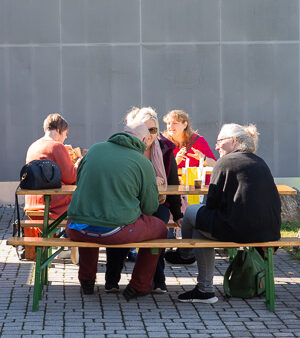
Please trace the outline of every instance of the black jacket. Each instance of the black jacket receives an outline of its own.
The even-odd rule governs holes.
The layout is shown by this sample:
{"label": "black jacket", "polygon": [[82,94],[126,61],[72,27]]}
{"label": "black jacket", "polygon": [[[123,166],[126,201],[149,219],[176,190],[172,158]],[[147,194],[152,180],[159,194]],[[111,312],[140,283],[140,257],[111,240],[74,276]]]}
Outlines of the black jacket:
{"label": "black jacket", "polygon": [[196,221],[196,227],[203,230],[211,233],[213,237],[223,241],[232,241],[244,243],[249,242],[255,242],[274,241],[280,239],[281,215],[281,203],[277,189],[270,171],[266,163],[259,157],[253,153],[235,151],[226,155],[218,160],[213,170],[210,183],[206,206],[199,209]]}
{"label": "black jacket", "polygon": [[[179,185],[178,172],[177,164],[174,155],[173,150],[175,146],[171,141],[164,137],[165,136],[159,135],[159,141],[163,156],[163,159],[166,172],[167,180],[168,185]],[[169,208],[175,222],[176,221],[184,216],[181,212],[181,201],[180,196],[172,195],[167,195],[165,205]]]}

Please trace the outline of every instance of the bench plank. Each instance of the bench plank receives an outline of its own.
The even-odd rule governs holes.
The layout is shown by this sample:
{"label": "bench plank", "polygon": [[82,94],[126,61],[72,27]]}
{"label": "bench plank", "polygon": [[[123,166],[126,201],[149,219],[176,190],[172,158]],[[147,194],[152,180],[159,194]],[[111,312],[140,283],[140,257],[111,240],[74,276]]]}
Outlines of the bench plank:
{"label": "bench plank", "polygon": [[[21,227],[25,228],[26,227],[43,227],[43,220],[21,220],[20,223]],[[167,226],[169,228],[174,228],[179,226],[175,223],[168,223]],[[67,223],[67,220],[63,220],[58,226],[59,227],[65,227]]]}
{"label": "bench plank", "polygon": [[294,237],[288,237],[282,238],[278,241],[265,242],[261,243],[245,243],[225,242],[206,239],[159,239],[136,243],[131,243],[111,245],[106,245],[88,242],[76,242],[66,238],[52,238],[30,237],[11,237],[7,239],[7,245],[28,245],[44,247],[49,247],[53,246],[60,247],[107,247],[111,248],[115,247],[122,248],[130,248],[134,247],[141,248],[192,248],[228,248],[251,247],[275,247],[300,246],[300,238]]}
{"label": "bench plank", "polygon": [[[21,227],[42,227],[43,225],[43,220],[21,220],[20,223]],[[67,220],[63,220],[59,225],[59,227],[65,227],[67,223]]]}
{"label": "bench plank", "polygon": [[30,217],[34,216],[35,217],[44,217],[44,211],[31,211],[27,210],[26,212],[25,210],[25,214]]}

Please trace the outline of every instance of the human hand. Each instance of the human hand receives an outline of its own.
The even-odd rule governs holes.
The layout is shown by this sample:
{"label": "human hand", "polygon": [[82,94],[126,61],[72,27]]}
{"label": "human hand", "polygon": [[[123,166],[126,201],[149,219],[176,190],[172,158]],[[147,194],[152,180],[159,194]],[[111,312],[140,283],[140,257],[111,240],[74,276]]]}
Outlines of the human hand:
{"label": "human hand", "polygon": [[176,156],[176,162],[178,166],[183,160],[187,158],[187,156],[185,156],[186,152],[186,147],[184,147],[180,149]]}
{"label": "human hand", "polygon": [[194,158],[197,160],[201,160],[200,159],[202,156],[204,159],[204,154],[197,149],[196,149],[193,147],[191,147],[191,149],[193,152],[194,153],[190,153],[186,155]]}
{"label": "human hand", "polygon": [[72,149],[73,149],[71,145],[67,144],[64,145],[65,147],[68,151],[72,151]]}
{"label": "human hand", "polygon": [[77,167],[78,169],[79,164],[83,157],[79,157],[75,163],[74,165],[76,169]]}
{"label": "human hand", "polygon": [[156,180],[158,187],[159,185],[163,185],[164,183],[164,179],[160,177],[158,177],[157,175]]}
{"label": "human hand", "polygon": [[178,219],[175,223],[179,226],[177,227],[180,227],[181,229],[182,225],[183,218]]}

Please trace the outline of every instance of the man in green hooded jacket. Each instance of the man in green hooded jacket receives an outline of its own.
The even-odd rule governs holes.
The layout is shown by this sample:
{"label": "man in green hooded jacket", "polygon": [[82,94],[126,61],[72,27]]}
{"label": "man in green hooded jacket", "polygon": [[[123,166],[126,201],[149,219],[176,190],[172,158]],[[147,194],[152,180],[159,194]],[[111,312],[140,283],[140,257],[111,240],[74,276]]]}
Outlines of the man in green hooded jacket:
{"label": "man in green hooded jacket", "polygon": [[[71,221],[67,228],[68,236],[73,240],[78,241],[95,242],[101,244],[123,244],[167,237],[166,223],[168,222],[169,213],[167,208],[158,204],[158,190],[153,167],[150,161],[143,156],[146,147],[145,142],[150,133],[145,124],[132,125],[126,132],[118,133],[110,137],[107,142],[99,143],[92,146],[82,160],[77,170],[77,187],[68,210],[68,215]],[[128,300],[134,297],[145,295],[150,291],[159,255],[152,255],[151,249],[140,249],[130,282],[122,294]],[[87,294],[93,294],[96,276],[99,250],[98,248],[79,248],[79,278],[83,292]]]}

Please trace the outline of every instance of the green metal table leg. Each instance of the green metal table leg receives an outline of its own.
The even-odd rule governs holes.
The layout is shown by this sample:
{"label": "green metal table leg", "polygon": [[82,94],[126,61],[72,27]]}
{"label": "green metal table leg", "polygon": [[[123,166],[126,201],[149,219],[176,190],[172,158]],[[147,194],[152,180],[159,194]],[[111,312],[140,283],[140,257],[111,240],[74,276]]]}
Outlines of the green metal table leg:
{"label": "green metal table leg", "polygon": [[38,303],[41,298],[42,293],[42,289],[43,285],[41,279],[41,272],[40,268],[41,264],[41,247],[37,247],[36,250],[36,255],[35,274],[34,287],[33,304],[32,311],[37,311],[38,309]]}
{"label": "green metal table leg", "polygon": [[[49,224],[49,211],[50,207],[51,195],[44,195],[45,208],[44,211],[43,228],[43,232],[42,237],[44,238],[48,238]],[[48,268],[45,268],[42,272],[43,279],[43,283],[45,286],[48,282]],[[42,255],[43,261],[47,260],[51,255],[51,250],[49,250],[48,248],[44,250]]]}
{"label": "green metal table leg", "polygon": [[268,309],[272,312],[276,311],[275,310],[275,294],[274,277],[273,256],[273,248],[269,247],[265,253],[265,257],[266,277],[266,305]]}
{"label": "green metal table leg", "polygon": [[[49,284],[48,283],[48,266],[43,269],[41,269],[42,280],[42,284],[45,285]],[[49,248],[45,247],[43,248],[42,249],[42,253],[41,258],[42,256],[41,264],[46,261],[49,257],[48,254],[48,249]]]}
{"label": "green metal table leg", "polygon": [[159,252],[159,248],[151,248],[151,252],[152,254],[156,254],[156,256]]}
{"label": "green metal table leg", "polygon": [[49,217],[49,213],[50,205],[51,195],[44,195],[45,208],[44,211],[43,228],[43,232],[42,237],[46,238],[48,235]]}

